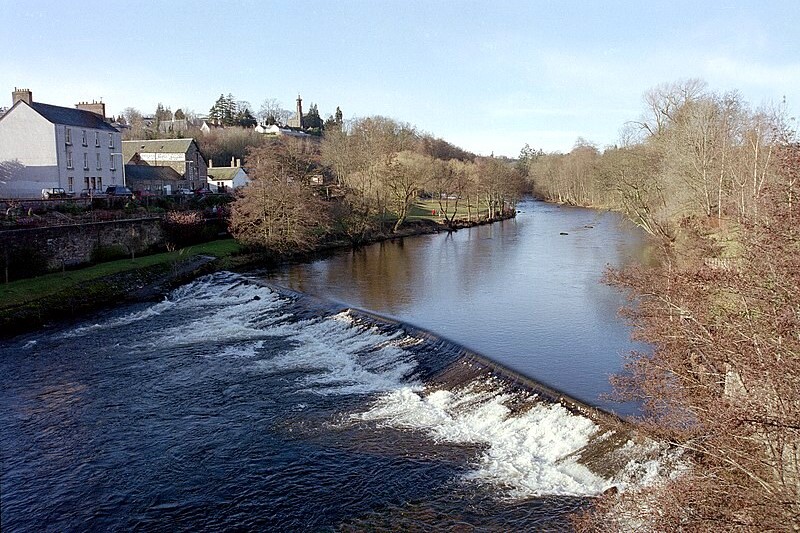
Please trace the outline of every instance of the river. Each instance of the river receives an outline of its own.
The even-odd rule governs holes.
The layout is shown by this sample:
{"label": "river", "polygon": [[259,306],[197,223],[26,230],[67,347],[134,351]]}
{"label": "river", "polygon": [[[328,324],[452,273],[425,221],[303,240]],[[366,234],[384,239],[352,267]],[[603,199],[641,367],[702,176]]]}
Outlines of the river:
{"label": "river", "polygon": [[289,266],[264,274],[267,279],[296,290],[370,310],[420,326],[488,356],[525,375],[555,387],[586,402],[622,414],[631,414],[636,407],[611,402],[602,396],[610,392],[608,375],[619,371],[622,354],[643,347],[630,342],[630,330],[617,314],[625,299],[618,291],[600,282],[605,269],[646,260],[648,251],[643,234],[614,213],[528,201],[520,204],[517,218],[448,234],[399,239],[352,251],[340,252],[323,261]]}
{"label": "river", "polygon": [[[595,421],[547,400],[484,366],[460,348],[459,343],[591,403],[611,407],[597,395],[607,390],[606,374],[619,368],[621,353],[631,347],[626,328],[615,315],[622,297],[598,282],[604,267],[636,259],[642,239],[611,214],[525,202],[517,219],[454,233],[404,239],[262,274],[217,273],[178,288],[162,302],[127,306],[0,343],[2,486],[0,514],[4,531],[143,530],[228,530],[314,531],[394,529],[569,530],[568,514],[611,485],[621,486],[627,474],[602,473],[582,463],[578,454],[605,434]],[[456,342],[451,343],[400,324],[346,309],[353,305],[410,322]],[[308,292],[320,299],[273,289],[266,282]]]}

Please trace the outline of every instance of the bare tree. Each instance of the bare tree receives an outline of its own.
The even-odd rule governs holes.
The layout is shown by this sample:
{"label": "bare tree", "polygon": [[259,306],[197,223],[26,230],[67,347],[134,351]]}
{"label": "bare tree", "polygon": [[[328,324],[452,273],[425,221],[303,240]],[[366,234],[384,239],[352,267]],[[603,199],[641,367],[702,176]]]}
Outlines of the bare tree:
{"label": "bare tree", "polygon": [[233,205],[231,217],[231,233],[240,241],[281,254],[312,249],[318,240],[326,235],[328,224],[328,209],[310,187],[307,179],[309,170],[315,165],[314,152],[306,146],[303,140],[288,138],[250,151],[247,159],[252,181],[242,192]]}
{"label": "bare tree", "polygon": [[424,189],[432,171],[432,159],[413,152],[405,151],[399,153],[389,166],[383,176],[382,185],[387,189],[391,204],[398,219],[393,228],[393,232],[397,232],[400,227],[406,219],[410,208],[418,197],[420,191]]}
{"label": "bare tree", "polygon": [[270,124],[275,124],[282,126],[287,123],[291,115],[289,111],[283,108],[282,104],[276,98],[268,98],[263,101],[259,110],[257,116],[262,123]]}

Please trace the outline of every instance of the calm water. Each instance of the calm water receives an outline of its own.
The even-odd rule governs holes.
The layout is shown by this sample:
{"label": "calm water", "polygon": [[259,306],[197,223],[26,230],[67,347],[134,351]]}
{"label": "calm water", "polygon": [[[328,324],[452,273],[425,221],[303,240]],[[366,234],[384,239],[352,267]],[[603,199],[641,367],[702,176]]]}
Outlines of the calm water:
{"label": "calm water", "polygon": [[[281,294],[259,283],[259,277],[222,272],[178,288],[163,302],[130,306],[0,343],[0,449],[2,456],[0,515],[3,531],[163,530],[178,531],[219,530],[317,531],[352,530],[569,530],[568,514],[586,504],[587,498],[616,483],[579,464],[573,455],[603,430],[588,419],[546,402],[475,364],[458,346],[315,299]],[[458,340],[522,371],[589,400],[605,387],[605,372],[618,366],[618,353],[626,348],[626,333],[614,316],[620,297],[596,282],[606,262],[616,264],[634,256],[639,243],[608,215],[527,203],[517,222],[381,245],[274,274],[291,286],[403,318]]]}
{"label": "calm water", "polygon": [[453,233],[403,239],[378,244],[309,264],[293,265],[267,275],[271,281],[302,291],[395,317],[427,329],[484,354],[528,376],[548,384],[586,402],[628,415],[634,407],[607,402],[600,395],[610,391],[608,375],[620,370],[621,355],[639,347],[630,342],[630,330],[616,314],[625,301],[619,292],[599,282],[607,266],[619,267],[631,261],[642,261],[647,252],[642,234],[615,214],[530,201],[522,203],[516,219]]}

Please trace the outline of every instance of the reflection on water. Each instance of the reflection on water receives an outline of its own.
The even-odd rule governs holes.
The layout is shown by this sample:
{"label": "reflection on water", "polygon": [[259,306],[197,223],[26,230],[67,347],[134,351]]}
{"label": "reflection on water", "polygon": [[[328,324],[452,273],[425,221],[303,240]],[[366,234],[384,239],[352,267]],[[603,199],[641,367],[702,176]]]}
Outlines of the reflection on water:
{"label": "reflection on water", "polygon": [[616,314],[624,300],[621,294],[599,282],[605,269],[644,259],[646,252],[644,236],[615,214],[578,208],[559,207],[534,201],[524,202],[516,219],[447,234],[421,236],[380,243],[307,264],[286,266],[281,270],[267,274],[269,279],[291,288],[391,316],[418,325],[482,353],[522,373],[556,387],[584,401],[627,414],[633,408],[604,401],[599,395],[609,392],[608,375],[619,370],[622,355],[635,347],[629,338],[629,329]]}

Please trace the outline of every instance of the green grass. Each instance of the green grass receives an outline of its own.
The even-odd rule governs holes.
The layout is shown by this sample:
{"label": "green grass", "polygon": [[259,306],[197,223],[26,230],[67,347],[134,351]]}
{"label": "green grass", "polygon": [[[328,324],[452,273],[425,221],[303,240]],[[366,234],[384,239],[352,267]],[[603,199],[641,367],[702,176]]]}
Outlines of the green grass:
{"label": "green grass", "polygon": [[0,309],[14,306],[52,295],[64,290],[71,289],[100,278],[118,273],[160,265],[169,265],[199,255],[209,255],[220,258],[229,256],[239,251],[241,247],[235,240],[229,239],[209,242],[174,251],[139,257],[135,259],[123,259],[102,263],[77,270],[52,273],[33,278],[19,280],[0,285]]}
{"label": "green grass", "polygon": [[[418,200],[410,207],[408,219],[427,219],[437,221],[441,221],[440,212],[440,207],[438,201],[433,199],[426,200]],[[458,206],[456,214],[456,219],[466,219],[469,214],[467,207],[467,200],[462,198],[458,202]],[[471,213],[474,218],[478,214],[487,214],[487,209],[477,209],[473,208]],[[448,207],[449,211],[453,209],[453,201],[451,200]],[[435,210],[437,215],[431,214]]]}

